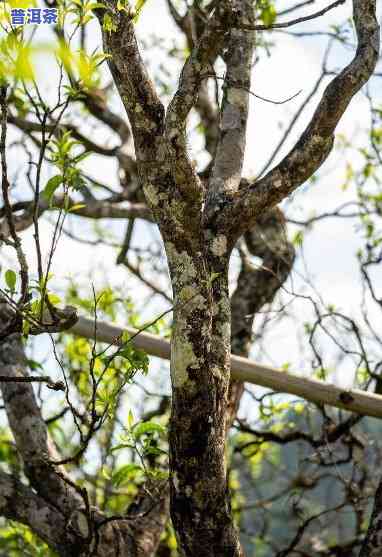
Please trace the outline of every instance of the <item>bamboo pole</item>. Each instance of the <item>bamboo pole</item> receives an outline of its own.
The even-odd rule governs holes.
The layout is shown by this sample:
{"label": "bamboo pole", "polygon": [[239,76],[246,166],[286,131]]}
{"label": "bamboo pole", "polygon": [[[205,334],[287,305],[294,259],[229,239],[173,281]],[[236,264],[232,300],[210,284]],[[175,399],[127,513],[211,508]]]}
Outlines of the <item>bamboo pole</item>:
{"label": "bamboo pole", "polygon": [[[320,405],[327,405],[364,415],[378,418],[382,418],[382,397],[372,393],[355,389],[345,390],[335,385],[314,379],[304,377],[272,367],[257,363],[251,360],[237,356],[231,354],[231,374],[233,379],[268,388],[278,392],[291,394]],[[98,341],[116,345],[121,345],[121,336],[124,331],[135,338],[131,341],[135,347],[143,350],[149,355],[168,360],[170,359],[170,342],[155,335],[127,327],[123,328],[103,322],[97,322],[96,328]],[[90,339],[94,339],[94,321],[80,316],[78,322],[67,332]]]}

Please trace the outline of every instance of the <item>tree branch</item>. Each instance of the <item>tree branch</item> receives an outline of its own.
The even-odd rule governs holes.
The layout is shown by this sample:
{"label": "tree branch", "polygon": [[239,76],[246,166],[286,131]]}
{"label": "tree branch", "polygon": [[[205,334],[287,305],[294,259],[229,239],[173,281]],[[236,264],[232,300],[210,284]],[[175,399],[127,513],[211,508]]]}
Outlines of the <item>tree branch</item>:
{"label": "tree branch", "polygon": [[180,76],[179,85],[177,90],[171,101],[167,111],[165,125],[165,134],[173,145],[178,144],[185,150],[186,138],[186,121],[191,109],[195,106],[203,74],[210,74],[211,63],[215,61],[224,44],[224,39],[229,29],[228,24],[222,26],[222,22],[228,17],[228,9],[223,1],[209,19],[204,32],[199,41],[192,51],[184,66]]}
{"label": "tree branch", "polygon": [[[207,199],[207,205],[214,202],[215,197],[219,197],[219,194],[227,192],[236,192],[240,184],[245,150],[248,115],[249,95],[251,80],[252,61],[254,50],[254,33],[244,31],[237,29],[231,29],[227,46],[227,51],[224,56],[226,64],[226,74],[224,82],[224,95],[221,113],[220,135],[218,143],[211,177],[209,183]],[[240,15],[240,21],[251,21],[253,17],[253,3],[246,0],[236,0],[233,5]]]}
{"label": "tree branch", "polygon": [[96,90],[82,91],[83,98],[80,99],[93,116],[106,125],[120,136],[122,142],[125,143],[131,138],[131,131],[125,119],[112,111],[108,106],[106,100],[106,94],[103,89],[100,91]]}
{"label": "tree branch", "polygon": [[194,47],[181,72],[178,88],[169,105],[165,120],[165,136],[174,153],[172,158],[176,171],[176,185],[184,194],[200,197],[202,190],[202,186],[187,154],[187,132],[186,128],[188,116],[192,108],[198,106],[198,96],[203,80],[203,74],[209,74],[218,54],[223,46],[228,27],[218,29],[222,21],[227,17],[228,11],[225,2],[221,2],[207,22],[204,31],[195,47]]}
{"label": "tree branch", "polygon": [[0,384],[3,383],[46,383],[47,387],[53,390],[60,391],[65,391],[65,385],[61,381],[55,382],[48,376],[27,377],[21,376],[14,377],[4,376],[0,375]]}
{"label": "tree branch", "polygon": [[[28,377],[25,356],[20,335],[16,333],[8,336],[0,344],[0,364],[2,375],[6,378],[15,379],[17,382],[4,382],[0,383],[9,424],[16,442],[17,449],[23,460],[25,472],[35,490],[51,504],[57,506],[68,516],[77,508],[83,505],[82,499],[78,495],[60,476],[50,463],[47,429],[34,395],[32,384],[28,382],[19,382],[18,379]],[[9,321],[10,308],[2,301],[0,307],[0,323]]]}
{"label": "tree branch", "polygon": [[312,14],[288,21],[274,24],[268,26],[266,25],[254,25],[256,26],[245,25],[241,26],[243,29],[259,31],[270,31],[274,29],[280,29],[290,27],[300,23],[313,20],[323,16],[323,15],[346,2],[346,0],[336,0],[330,4],[326,7]]}
{"label": "tree branch", "polygon": [[[246,245],[250,254],[262,258],[262,265],[258,267],[252,265],[245,253],[241,254],[241,269],[237,281],[236,289],[231,297],[231,353],[243,357],[248,357],[253,335],[252,331],[255,316],[264,306],[272,301],[291,271],[294,262],[295,252],[292,244],[288,242],[285,227],[285,220],[281,211],[276,208],[264,215],[255,226],[245,235]],[[242,382],[231,380],[229,395],[229,412],[228,423],[232,424],[236,416],[244,386]]]}
{"label": "tree branch", "polygon": [[[109,66],[132,126],[136,151],[138,159],[145,159],[149,154],[150,148],[155,142],[154,138],[161,135],[163,130],[164,108],[158,96],[153,83],[149,76],[140,54],[135,34],[132,16],[124,10],[119,10],[115,0],[106,0],[107,10],[96,10],[101,24],[105,52],[111,55]],[[104,30],[102,23],[106,15],[111,19],[115,29],[111,32]],[[151,160],[155,160],[155,156],[151,156]]]}
{"label": "tree branch", "polygon": [[[0,471],[0,515],[11,520],[19,522],[28,526],[43,540],[61,555],[70,555],[68,550],[71,545],[74,556],[75,538],[67,527],[67,522],[63,514],[53,505],[48,503],[29,488],[24,485],[17,479]],[[61,552],[64,547],[66,552]]]}
{"label": "tree branch", "polygon": [[381,554],[382,543],[381,538],[381,529],[382,525],[381,521],[382,517],[382,480],[380,480],[375,496],[373,509],[368,529],[360,552],[359,557],[379,557]]}
{"label": "tree branch", "polygon": [[378,61],[380,40],[378,23],[376,17],[376,0],[353,0],[353,12],[358,41],[357,51],[353,60],[327,87],[310,123],[293,149],[281,162],[263,178],[254,183],[243,184],[237,195],[225,201],[224,207],[220,210],[210,214],[209,218],[214,219],[217,226],[230,231],[231,241],[234,242],[262,212],[278,203],[311,177],[326,159],[332,150],[335,130],[337,125],[353,97],[370,78]]}
{"label": "tree branch", "polygon": [[119,146],[108,148],[97,144],[87,137],[82,134],[74,125],[68,124],[63,124],[59,126],[55,124],[48,124],[44,126],[39,123],[27,120],[18,116],[10,114],[8,117],[8,121],[19,129],[29,134],[33,132],[40,133],[44,130],[47,133],[52,132],[56,138],[60,132],[70,131],[73,137],[79,141],[84,146],[86,150],[103,156],[114,157],[118,152]]}
{"label": "tree branch", "polygon": [[[143,203],[134,203],[124,202],[119,203],[106,200],[96,200],[87,202],[85,204],[66,197],[66,202],[63,196],[55,195],[50,204],[41,197],[39,201],[38,212],[40,217],[45,212],[65,207],[73,215],[94,219],[110,218],[115,219],[123,219],[140,218],[150,222],[153,220],[151,212],[147,205]],[[20,232],[30,227],[33,223],[33,213],[34,201],[26,201],[14,204],[11,208],[13,212],[22,211],[21,215],[15,215],[13,220],[15,231]],[[0,221],[0,240],[10,237],[10,230],[6,219]],[[2,215],[2,210],[0,207],[0,218]]]}

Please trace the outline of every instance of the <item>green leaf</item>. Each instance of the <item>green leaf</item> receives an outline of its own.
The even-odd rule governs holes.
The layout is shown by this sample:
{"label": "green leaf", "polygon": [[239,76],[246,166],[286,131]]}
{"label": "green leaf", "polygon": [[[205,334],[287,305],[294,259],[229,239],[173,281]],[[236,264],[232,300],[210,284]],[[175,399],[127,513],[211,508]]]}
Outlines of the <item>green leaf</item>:
{"label": "green leaf", "polygon": [[137,424],[133,431],[133,434],[136,439],[140,438],[142,435],[155,433],[164,434],[165,432],[165,428],[159,424],[158,423],[147,421],[149,422],[144,422]]}
{"label": "green leaf", "polygon": [[135,446],[131,444],[127,443],[121,443],[112,448],[110,452],[113,452],[121,450],[126,448],[135,449]]}
{"label": "green leaf", "polygon": [[128,424],[129,428],[132,428],[134,424],[134,419],[133,414],[131,410],[129,410],[128,419]]}
{"label": "green leaf", "polygon": [[109,472],[106,467],[103,467],[102,470],[102,475],[105,479],[110,480],[111,480],[111,476]]}
{"label": "green leaf", "polygon": [[16,274],[13,270],[9,269],[5,272],[5,281],[8,288],[13,292],[15,291],[16,281]]}
{"label": "green leaf", "polygon": [[128,7],[128,3],[126,0],[124,1],[118,0],[117,3],[117,10],[120,11],[124,11],[129,14],[130,13]]}
{"label": "green leaf", "polygon": [[23,320],[22,332],[24,336],[24,337],[28,337],[30,329],[30,324],[27,320]]}
{"label": "green leaf", "polygon": [[48,181],[42,194],[43,197],[50,203],[53,196],[55,192],[62,182],[64,178],[60,175],[56,175],[48,180]]}
{"label": "green leaf", "polygon": [[49,302],[54,306],[55,306],[61,303],[61,299],[58,295],[51,293],[48,294]]}
{"label": "green leaf", "polygon": [[275,22],[277,15],[277,13],[275,7],[272,3],[267,2],[262,8],[261,14],[261,18],[265,26],[270,26]]}
{"label": "green leaf", "polygon": [[297,414],[301,414],[303,413],[305,409],[305,405],[302,403],[299,402],[294,405],[294,410]]}
{"label": "green leaf", "polygon": [[114,22],[110,15],[106,13],[103,17],[102,27],[107,33],[111,33],[116,31],[117,30],[117,26]]}
{"label": "green leaf", "polygon": [[75,212],[75,211],[86,207],[86,205],[84,204],[74,204],[76,205],[72,205],[68,211],[69,212]]}
{"label": "green leaf", "polygon": [[127,331],[123,331],[122,335],[121,336],[121,340],[123,344],[129,342],[131,334]]}
{"label": "green leaf", "polygon": [[34,371],[39,369],[43,369],[42,364],[34,360],[28,358],[27,363],[30,369]]}
{"label": "green leaf", "polygon": [[296,232],[292,240],[293,245],[294,245],[297,247],[301,247],[303,244],[304,239],[304,235],[302,231],[300,230],[301,231]]}
{"label": "green leaf", "polygon": [[147,0],[137,0],[135,6],[135,13],[134,22],[135,24],[138,20],[140,14]]}
{"label": "green leaf", "polygon": [[128,481],[134,478],[139,474],[142,473],[142,468],[138,465],[132,463],[123,466],[113,475],[112,480],[113,485],[117,487],[121,487],[123,485]]}

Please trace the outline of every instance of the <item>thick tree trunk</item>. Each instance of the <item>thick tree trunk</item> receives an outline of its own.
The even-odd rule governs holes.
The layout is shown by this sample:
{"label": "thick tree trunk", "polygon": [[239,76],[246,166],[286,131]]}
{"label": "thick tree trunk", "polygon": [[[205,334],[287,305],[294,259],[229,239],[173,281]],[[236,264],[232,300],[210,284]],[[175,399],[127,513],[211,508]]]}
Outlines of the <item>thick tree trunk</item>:
{"label": "thick tree trunk", "polygon": [[242,555],[237,533],[231,518],[229,493],[227,487],[225,449],[226,423],[230,369],[230,305],[227,280],[228,256],[223,238],[215,240],[209,248],[193,250],[194,255],[179,251],[170,243],[166,244],[175,297],[174,325],[172,339],[171,374],[173,389],[172,416],[169,436],[171,477],[171,514],[183,553],[187,557],[238,556]]}

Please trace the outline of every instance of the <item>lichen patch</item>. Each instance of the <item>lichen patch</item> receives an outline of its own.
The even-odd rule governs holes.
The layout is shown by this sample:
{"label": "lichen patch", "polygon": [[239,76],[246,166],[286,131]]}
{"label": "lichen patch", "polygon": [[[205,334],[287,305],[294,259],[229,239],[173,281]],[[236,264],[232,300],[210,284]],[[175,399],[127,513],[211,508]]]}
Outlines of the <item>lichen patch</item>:
{"label": "lichen patch", "polygon": [[145,196],[148,201],[152,206],[156,206],[159,204],[159,200],[155,187],[151,184],[145,184],[143,188]]}
{"label": "lichen patch", "polygon": [[227,240],[226,236],[222,235],[219,235],[213,240],[211,249],[214,255],[219,257],[224,255],[227,251]]}
{"label": "lichen patch", "polygon": [[188,368],[199,369],[199,361],[193,350],[192,344],[182,335],[178,335],[173,339],[171,354],[171,376],[173,384],[175,388],[181,388],[189,381]]}

